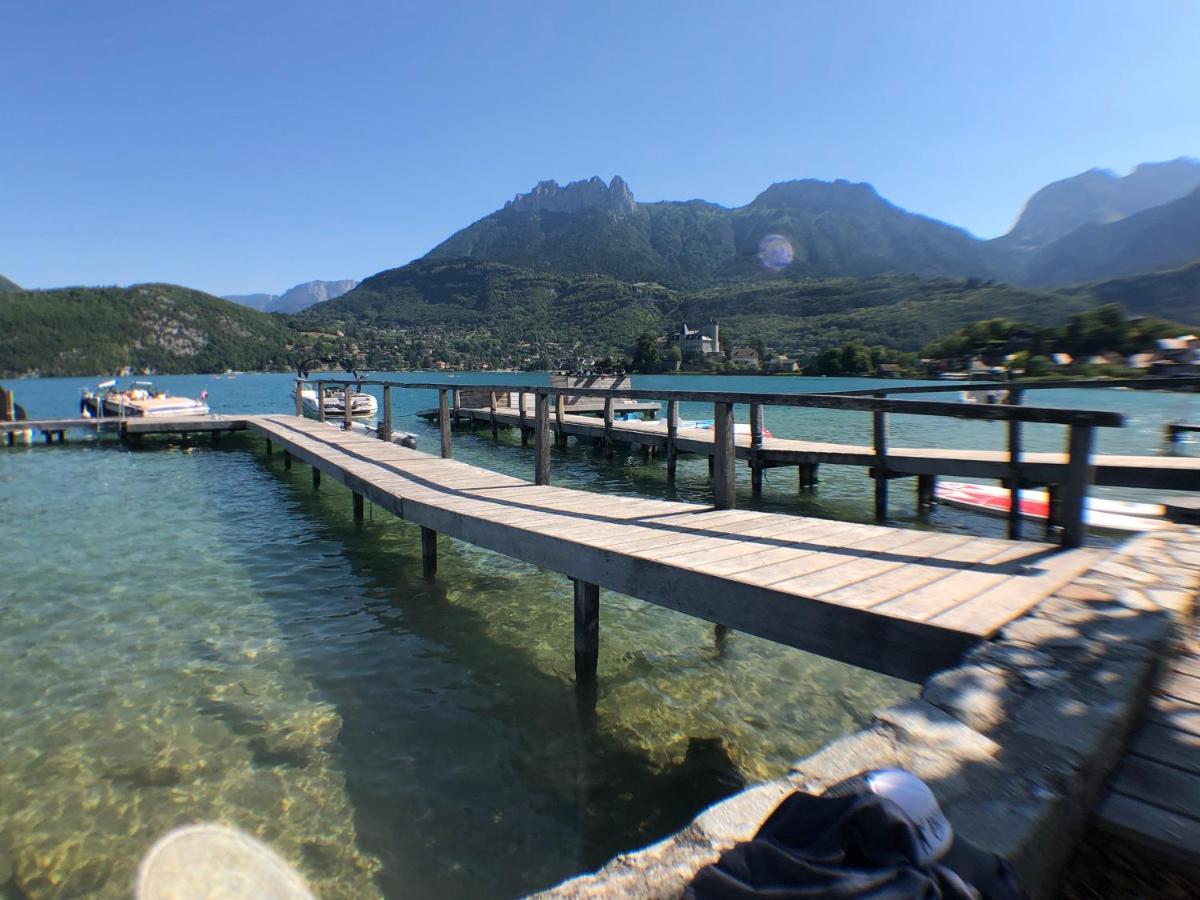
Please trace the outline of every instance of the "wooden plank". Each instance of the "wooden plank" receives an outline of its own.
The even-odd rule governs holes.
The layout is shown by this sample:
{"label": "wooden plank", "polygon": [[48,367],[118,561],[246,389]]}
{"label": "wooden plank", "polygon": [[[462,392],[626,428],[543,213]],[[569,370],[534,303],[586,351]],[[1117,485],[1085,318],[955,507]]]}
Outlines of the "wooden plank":
{"label": "wooden plank", "polygon": [[1176,864],[1182,864],[1193,869],[1197,867],[1200,854],[1200,822],[1189,816],[1182,815],[1118,792],[1110,792],[1097,808],[1095,819],[1098,826],[1108,832],[1140,845]]}
{"label": "wooden plank", "polygon": [[1128,746],[1128,752],[1200,775],[1200,734],[1194,734],[1167,726],[1153,721],[1148,721],[1141,726]]}
{"label": "wooden plank", "polygon": [[1195,817],[1200,809],[1200,775],[1152,760],[1128,754],[1120,764],[1110,784],[1112,790],[1191,818]]}
{"label": "wooden plank", "polygon": [[1200,709],[1200,678],[1177,672],[1169,672],[1155,690],[1161,693],[1187,703],[1194,704]]}
{"label": "wooden plank", "polygon": [[1195,705],[1163,695],[1155,695],[1149,699],[1147,715],[1148,720],[1195,735],[1200,736],[1200,709]]}
{"label": "wooden plank", "polygon": [[1192,654],[1188,653],[1178,655],[1173,658],[1171,662],[1171,666],[1174,671],[1200,678],[1200,658]]}

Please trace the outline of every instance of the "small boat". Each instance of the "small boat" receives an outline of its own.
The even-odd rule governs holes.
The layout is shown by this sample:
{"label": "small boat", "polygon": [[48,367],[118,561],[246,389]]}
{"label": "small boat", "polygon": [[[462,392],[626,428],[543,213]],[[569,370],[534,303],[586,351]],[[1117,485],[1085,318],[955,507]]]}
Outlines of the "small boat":
{"label": "small boat", "polygon": [[[1085,502],[1084,518],[1087,524],[1098,529],[1121,532],[1140,532],[1157,530],[1166,526],[1165,509],[1161,504],[1141,503],[1090,497]],[[1010,491],[1004,487],[949,481],[939,481],[936,492],[939,501],[951,506],[998,516],[1007,516],[1010,508]],[[1049,496],[1045,490],[1021,489],[1020,494],[1020,514],[1022,518],[1045,521],[1049,514]]]}
{"label": "small boat", "polygon": [[199,400],[173,396],[168,391],[156,389],[150,381],[134,381],[129,388],[123,390],[119,387],[117,379],[99,383],[95,389],[84,389],[80,403],[81,413],[86,417],[161,417],[204,416],[209,414],[209,408],[206,402],[208,391],[203,391]]}
{"label": "small boat", "polygon": [[[390,442],[414,450],[417,446],[416,437],[413,433],[393,430]],[[351,431],[371,437],[380,438],[380,425],[378,422],[373,426],[367,423],[359,421],[351,421]],[[327,421],[326,424],[339,429],[343,427],[342,423],[335,421]]]}
{"label": "small boat", "polygon": [[[324,385],[324,410],[326,419],[344,419],[345,409],[345,389],[332,385]],[[378,402],[373,395],[363,392],[353,392],[351,404],[351,419],[374,419],[378,412]],[[305,386],[301,392],[304,414],[307,418],[320,419],[320,406],[316,386]],[[294,388],[290,398],[295,399]]]}

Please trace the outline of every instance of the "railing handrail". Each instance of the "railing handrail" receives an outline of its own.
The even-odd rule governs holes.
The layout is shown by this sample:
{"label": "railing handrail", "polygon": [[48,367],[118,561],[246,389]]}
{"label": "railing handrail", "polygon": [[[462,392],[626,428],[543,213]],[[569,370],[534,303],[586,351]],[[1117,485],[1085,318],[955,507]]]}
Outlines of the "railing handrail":
{"label": "railing handrail", "polygon": [[[632,388],[611,389],[564,386],[446,382],[401,382],[377,379],[308,379],[313,384],[349,384],[355,386],[373,385],[415,390],[459,390],[501,393],[519,393],[623,399],[647,399],[651,400],[836,409],[858,411],[937,416],[976,420],[1029,422],[1064,425],[1082,425],[1098,427],[1123,427],[1125,418],[1119,413],[1097,410],[1077,410],[996,404],[962,404],[958,402],[895,400],[838,393],[771,393],[673,390]],[[884,388],[866,393],[883,393]]]}
{"label": "railing handrail", "polygon": [[883,395],[963,391],[1022,391],[1045,389],[1122,387],[1134,387],[1144,389],[1152,389],[1156,387],[1191,387],[1200,386],[1200,376],[1148,376],[1139,378],[1047,379],[1033,381],[952,381],[940,382],[936,385],[906,385],[830,392],[840,396]]}

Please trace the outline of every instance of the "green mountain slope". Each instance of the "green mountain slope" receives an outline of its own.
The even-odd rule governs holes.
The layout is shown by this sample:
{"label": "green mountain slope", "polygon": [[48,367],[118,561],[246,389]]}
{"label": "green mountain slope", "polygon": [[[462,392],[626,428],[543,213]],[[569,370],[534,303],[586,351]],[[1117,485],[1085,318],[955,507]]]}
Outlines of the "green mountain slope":
{"label": "green mountain slope", "polygon": [[1200,261],[1189,266],[1167,271],[1113,279],[1082,286],[1077,292],[1091,295],[1106,303],[1118,303],[1132,315],[1154,316],[1193,326],[1200,326]]}
{"label": "green mountain slope", "polygon": [[1006,254],[956,227],[902,210],[880,197],[870,185],[806,180],[773,185],[745,206],[730,210],[704,201],[637,203],[620,177],[607,186],[595,178],[562,187],[547,181],[447,239],[428,253],[425,260],[477,259],[574,275],[599,274],[626,280],[655,280],[681,289],[711,284],[714,280],[844,276],[904,272],[926,275],[999,275]]}
{"label": "green mountain slope", "polygon": [[4,276],[0,275],[0,293],[15,291],[21,290],[20,286]]}
{"label": "green mountain slope", "polygon": [[453,363],[479,360],[494,366],[529,366],[538,358],[565,365],[578,356],[620,356],[644,333],[664,335],[682,320],[695,325],[718,319],[726,345],[751,344],[759,339],[775,349],[806,355],[852,340],[915,351],[933,339],[982,318],[1005,316],[1037,324],[1056,324],[1100,302],[1093,293],[1032,291],[973,279],[924,278],[908,275],[880,275],[862,278],[798,279],[728,283],[700,290],[676,290],[651,282],[626,282],[595,275],[571,276],[466,259],[448,262],[421,261],[368,278],[358,289],[292,318],[298,330],[330,334],[325,344],[328,353],[343,352],[331,336],[340,331],[366,368],[414,365],[440,359]]}
{"label": "green mountain slope", "polygon": [[125,366],[167,373],[219,371],[229,368],[244,370],[286,367],[289,363],[290,327],[276,317],[250,310],[201,292],[173,285],[147,284],[121,288],[68,288],[40,291],[19,291],[0,294],[0,374],[89,375],[114,371]]}

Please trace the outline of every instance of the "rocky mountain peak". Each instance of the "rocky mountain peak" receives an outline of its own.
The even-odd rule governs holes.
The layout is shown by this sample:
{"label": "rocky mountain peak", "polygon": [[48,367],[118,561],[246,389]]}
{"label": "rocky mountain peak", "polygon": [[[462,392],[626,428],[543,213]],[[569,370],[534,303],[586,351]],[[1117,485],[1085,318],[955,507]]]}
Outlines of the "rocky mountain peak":
{"label": "rocky mountain peak", "polygon": [[627,214],[636,211],[636,202],[629,186],[620,176],[614,176],[608,185],[600,177],[594,176],[590,179],[577,181],[561,186],[554,180],[540,181],[530,192],[516,195],[513,199],[505,204],[504,210],[530,211],[574,212],[589,208],[598,208],[621,214]]}

